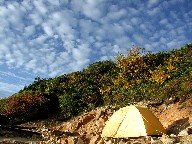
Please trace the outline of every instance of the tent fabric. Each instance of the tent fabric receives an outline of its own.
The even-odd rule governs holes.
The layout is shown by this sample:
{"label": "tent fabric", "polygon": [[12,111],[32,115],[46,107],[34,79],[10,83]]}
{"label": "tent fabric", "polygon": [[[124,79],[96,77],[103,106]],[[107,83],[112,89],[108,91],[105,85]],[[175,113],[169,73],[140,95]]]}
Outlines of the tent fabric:
{"label": "tent fabric", "polygon": [[137,137],[151,135],[161,135],[166,133],[165,129],[164,128],[156,116],[149,110],[147,108],[136,106],[130,105],[132,106],[127,106],[120,109],[113,114],[106,123],[106,124],[102,132],[102,137],[109,137],[120,138],[133,137]]}

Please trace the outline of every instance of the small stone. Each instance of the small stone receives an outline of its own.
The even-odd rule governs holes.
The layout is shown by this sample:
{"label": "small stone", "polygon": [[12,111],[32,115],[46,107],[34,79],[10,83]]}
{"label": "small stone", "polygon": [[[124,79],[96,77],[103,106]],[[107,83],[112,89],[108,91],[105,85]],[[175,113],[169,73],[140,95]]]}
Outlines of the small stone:
{"label": "small stone", "polygon": [[188,128],[187,131],[188,135],[192,134],[192,128]]}
{"label": "small stone", "polygon": [[99,135],[96,135],[92,137],[90,141],[91,144],[97,144],[100,139],[101,139]]}
{"label": "small stone", "polygon": [[176,139],[170,138],[170,137],[166,135],[162,135],[162,137],[160,139],[161,142],[167,144],[173,144],[175,140]]}
{"label": "small stone", "polygon": [[189,113],[189,115],[192,115],[192,110],[190,110]]}
{"label": "small stone", "polygon": [[76,140],[76,144],[84,144],[84,142],[82,138],[80,137]]}
{"label": "small stone", "polygon": [[104,141],[104,139],[102,137],[98,142],[98,144],[105,144]]}
{"label": "small stone", "polygon": [[176,137],[176,135],[175,134],[171,134],[170,137]]}
{"label": "small stone", "polygon": [[54,130],[53,129],[52,134],[56,136],[60,136],[64,134],[64,132],[59,130]]}
{"label": "small stone", "polygon": [[96,114],[95,118],[96,120],[100,118],[102,115],[102,111],[100,109]]}

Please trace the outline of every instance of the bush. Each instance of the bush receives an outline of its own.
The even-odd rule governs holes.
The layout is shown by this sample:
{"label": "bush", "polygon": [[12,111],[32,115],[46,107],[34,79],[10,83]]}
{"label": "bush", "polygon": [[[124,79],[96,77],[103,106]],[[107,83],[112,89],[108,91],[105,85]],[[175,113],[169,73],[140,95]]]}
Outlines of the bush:
{"label": "bush", "polygon": [[82,101],[81,100],[81,95],[80,97],[77,93],[73,93],[71,94],[67,94],[59,97],[60,113],[60,118],[63,119],[67,120],[68,119],[72,117],[73,116],[75,116],[82,112],[84,108],[83,105]]}
{"label": "bush", "polygon": [[141,87],[148,85],[154,84],[160,87],[157,85],[161,85],[168,80],[172,78],[174,73],[177,71],[177,67],[175,66],[178,62],[178,58],[177,55],[172,55],[169,53],[164,52],[160,52],[156,54],[151,54],[150,52],[146,52],[144,49],[138,48],[134,48],[129,51],[128,51],[127,55],[124,55],[120,53],[116,58],[116,63],[119,70],[117,75],[115,76],[117,77],[112,78],[112,84],[107,86],[107,85],[101,88],[101,92],[104,96],[104,101],[108,103],[108,104],[115,103],[121,103],[121,101],[132,102],[137,101],[137,102],[145,99],[149,99],[149,97],[144,94],[145,92],[141,90]]}
{"label": "bush", "polygon": [[13,120],[13,124],[16,119],[19,122],[36,119],[49,117],[51,114],[57,110],[58,104],[54,103],[53,99],[45,95],[43,95],[39,93],[36,91],[24,91],[21,93],[19,93],[7,99],[7,101],[4,105],[4,115],[9,118]]}

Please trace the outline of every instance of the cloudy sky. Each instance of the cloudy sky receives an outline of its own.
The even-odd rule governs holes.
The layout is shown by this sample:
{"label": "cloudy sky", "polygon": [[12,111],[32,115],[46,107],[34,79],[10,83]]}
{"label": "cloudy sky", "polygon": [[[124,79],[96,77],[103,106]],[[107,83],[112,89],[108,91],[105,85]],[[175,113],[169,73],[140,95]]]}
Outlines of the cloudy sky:
{"label": "cloudy sky", "polygon": [[81,70],[93,62],[112,59],[119,52],[125,53],[130,47],[138,46],[154,52],[171,50],[192,42],[192,0],[0,0],[0,97],[9,96],[17,92],[25,86],[33,82],[35,77],[48,78],[63,75],[75,71]]}

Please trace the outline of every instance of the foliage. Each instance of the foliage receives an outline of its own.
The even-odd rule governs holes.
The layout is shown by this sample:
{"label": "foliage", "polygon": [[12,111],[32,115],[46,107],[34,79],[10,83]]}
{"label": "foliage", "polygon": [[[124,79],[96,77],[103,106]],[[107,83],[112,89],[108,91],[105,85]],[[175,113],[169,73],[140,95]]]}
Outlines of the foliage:
{"label": "foliage", "polygon": [[0,114],[3,115],[5,114],[5,106],[8,100],[7,98],[2,98],[4,99],[0,99]]}
{"label": "foliage", "polygon": [[110,85],[111,81],[110,77],[114,76],[116,72],[114,71],[115,67],[116,67],[114,63],[110,61],[105,61],[101,62],[97,62],[92,64],[86,69],[80,72],[74,72],[65,76],[69,79],[67,83],[68,84],[64,83],[63,87],[66,91],[60,96],[59,97],[59,101],[61,114],[63,114],[63,118],[66,119],[78,114],[84,111],[88,111],[93,109],[99,106],[102,106],[104,102],[102,94],[100,92],[100,88],[106,85]]}
{"label": "foliage", "polygon": [[[116,58],[117,67],[119,68],[119,72],[116,77],[112,79],[113,85],[103,87],[100,91],[104,95],[105,101],[109,104],[122,104],[122,102],[132,103],[143,100],[155,99],[158,101],[162,101],[166,97],[165,94],[155,97],[150,94],[146,96],[146,91],[151,91],[150,87],[154,87],[155,90],[152,92],[156,93],[155,89],[161,89],[165,83],[173,79],[177,76],[181,76],[181,72],[178,71],[183,71],[184,73],[189,72],[189,69],[191,69],[191,54],[189,57],[189,49],[191,49],[191,46],[187,46],[181,50],[174,50],[170,52],[161,52],[154,54],[147,52],[143,49],[139,48],[135,48],[130,50],[127,55],[119,54]],[[183,65],[188,66],[188,70],[184,69]],[[184,58],[187,55],[188,59]],[[161,94],[162,92],[158,93]]]}
{"label": "foliage", "polygon": [[45,118],[50,116],[53,112],[57,110],[58,103],[53,103],[53,100],[49,97],[45,95],[43,95],[36,91],[22,91],[24,92],[20,93],[13,95],[13,96],[6,99],[6,103],[1,104],[1,105],[3,108],[3,110],[1,110],[1,114],[9,118],[14,124],[14,120],[21,121],[31,120],[39,118]]}
{"label": "foliage", "polygon": [[121,53],[115,58],[115,62],[109,61],[100,61],[92,64],[82,71],[74,72],[54,78],[44,79],[37,77],[32,84],[31,84],[11,97],[0,100],[0,114],[12,119],[19,119],[20,121],[32,119],[36,119],[56,114],[62,119],[68,119],[86,111],[89,111],[97,107],[105,105],[117,105],[124,106],[133,103],[145,100],[150,100],[159,103],[165,102],[167,103],[173,102],[191,97],[192,93],[192,44],[190,44],[178,49],[167,52],[159,52],[154,54],[146,51],[144,49],[138,48],[131,49],[126,55]]}
{"label": "foliage", "polygon": [[156,69],[152,71],[153,70],[149,70],[149,71],[151,75],[150,80],[153,81],[154,81],[161,84],[166,81],[166,80],[171,78],[172,74],[176,71],[177,71],[177,68],[174,66],[177,61],[178,63],[178,57],[171,55],[173,56],[169,56],[169,58],[163,58],[165,59],[164,66],[161,64],[157,67],[156,68]]}
{"label": "foliage", "polygon": [[[83,103],[82,103],[80,95],[77,94],[79,93],[71,93],[73,94],[64,95],[59,97],[60,110],[60,118],[63,119],[68,119],[73,116],[77,115],[82,112],[84,107],[83,108]],[[63,116],[61,116],[62,113]]]}

